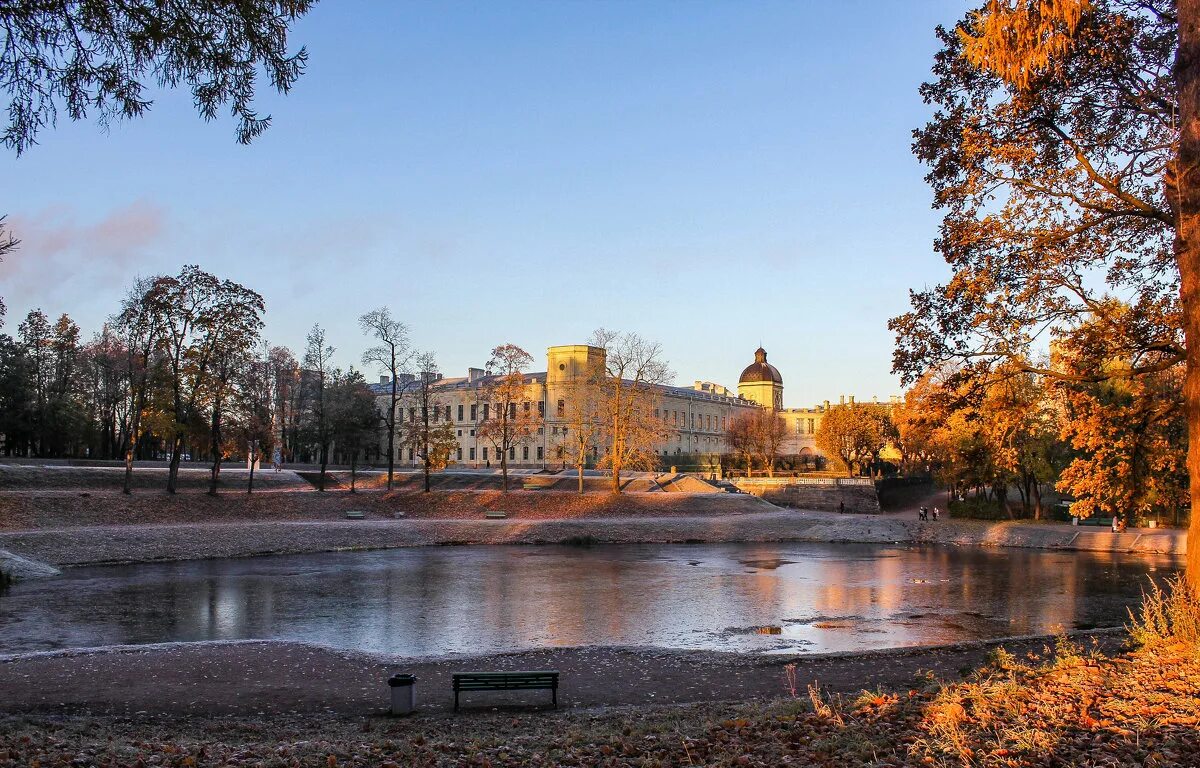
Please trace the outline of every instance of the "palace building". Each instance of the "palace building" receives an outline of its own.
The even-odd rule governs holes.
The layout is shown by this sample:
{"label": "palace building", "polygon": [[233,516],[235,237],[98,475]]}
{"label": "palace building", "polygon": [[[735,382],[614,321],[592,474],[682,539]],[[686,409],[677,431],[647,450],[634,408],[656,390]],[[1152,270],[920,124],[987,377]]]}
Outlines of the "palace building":
{"label": "palace building", "polygon": [[[815,435],[829,402],[815,408],[783,408],[783,379],[777,368],[767,362],[767,352],[760,347],[739,378],[736,393],[714,382],[697,381],[691,386],[654,385],[647,409],[653,406],[653,415],[661,427],[661,436],[654,448],[666,467],[676,456],[681,464],[715,466],[718,457],[729,450],[724,436],[731,422],[741,415],[761,409],[775,410],[783,418],[788,432],[781,451],[784,456],[816,456]],[[546,371],[524,374],[525,390],[519,408],[537,423],[536,433],[509,450],[509,466],[555,467],[565,464],[565,445],[571,441],[569,411],[571,394],[595,371],[604,369],[605,349],[587,345],[567,345],[548,348]],[[434,372],[432,421],[443,427],[450,422],[457,442],[449,457],[451,464],[469,467],[498,466],[497,448],[479,436],[479,427],[493,408],[486,394],[495,377],[482,368],[469,368],[465,377],[443,377]],[[398,432],[418,417],[413,395],[417,385],[414,375],[399,376]],[[416,466],[421,463],[420,453],[397,438],[397,463]],[[385,376],[373,387],[381,410],[387,409],[391,387],[390,379]],[[593,446],[596,459],[604,454],[604,446]],[[380,451],[386,453],[386,438]]]}

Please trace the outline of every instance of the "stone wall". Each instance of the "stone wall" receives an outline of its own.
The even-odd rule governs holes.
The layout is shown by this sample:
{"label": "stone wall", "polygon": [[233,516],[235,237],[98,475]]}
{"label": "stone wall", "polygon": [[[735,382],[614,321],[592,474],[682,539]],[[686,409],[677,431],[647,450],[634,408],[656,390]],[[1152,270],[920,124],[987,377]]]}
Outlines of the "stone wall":
{"label": "stone wall", "polygon": [[800,509],[832,511],[839,511],[839,505],[843,503],[845,512],[874,514],[880,512],[879,499],[873,482],[854,479],[815,478],[740,478],[732,481],[740,490],[750,493],[776,505]]}

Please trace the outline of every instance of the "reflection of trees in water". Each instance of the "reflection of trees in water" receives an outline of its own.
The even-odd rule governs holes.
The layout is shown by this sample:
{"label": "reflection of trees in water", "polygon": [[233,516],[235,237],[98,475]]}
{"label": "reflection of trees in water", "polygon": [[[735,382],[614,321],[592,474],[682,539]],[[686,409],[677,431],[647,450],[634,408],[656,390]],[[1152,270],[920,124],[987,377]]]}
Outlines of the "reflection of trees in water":
{"label": "reflection of trees in water", "polygon": [[706,644],[727,629],[785,625],[791,620],[861,616],[871,622],[812,631],[844,648],[863,644],[853,636],[865,628],[876,633],[870,644],[908,644],[1124,622],[1124,605],[1135,601],[1151,570],[1167,575],[1178,568],[1171,558],[942,547],[914,548],[766,544],[745,546],[448,548],[132,567],[37,585],[35,591],[12,590],[1,607],[22,620],[0,625],[0,633],[14,645],[49,642],[60,646],[285,636],[339,646],[422,655],[522,647],[611,643]]}

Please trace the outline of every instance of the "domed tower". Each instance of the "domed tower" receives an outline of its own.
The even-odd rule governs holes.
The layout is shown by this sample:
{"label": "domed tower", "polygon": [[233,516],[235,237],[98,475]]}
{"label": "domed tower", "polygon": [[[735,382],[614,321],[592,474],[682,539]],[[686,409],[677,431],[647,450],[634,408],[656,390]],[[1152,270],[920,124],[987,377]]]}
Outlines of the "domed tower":
{"label": "domed tower", "polygon": [[767,352],[761,347],[755,351],[755,362],[745,368],[741,374],[738,385],[738,392],[740,396],[775,410],[783,410],[783,382],[779,371],[767,362]]}

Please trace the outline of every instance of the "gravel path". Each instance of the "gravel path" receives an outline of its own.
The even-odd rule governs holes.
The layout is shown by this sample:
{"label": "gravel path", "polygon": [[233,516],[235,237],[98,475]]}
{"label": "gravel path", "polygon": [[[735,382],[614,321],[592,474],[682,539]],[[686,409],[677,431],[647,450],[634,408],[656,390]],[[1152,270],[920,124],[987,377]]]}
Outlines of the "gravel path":
{"label": "gravel path", "polygon": [[[197,643],[61,652],[0,659],[0,714],[49,713],[218,715],[327,712],[342,715],[374,715],[388,708],[387,676],[403,670],[418,677],[418,707],[429,712],[452,707],[450,676],[454,671],[554,669],[561,671],[560,706],[574,707],[760,700],[788,696],[787,665],[795,664],[796,695],[804,696],[809,684],[847,693],[884,686],[901,689],[912,686],[919,671],[930,671],[944,679],[958,679],[961,670],[978,667],[999,644],[1016,655],[1041,652],[1053,642],[1047,638],[1026,638],[919,649],[796,657],[644,648],[587,647],[539,650],[480,657],[425,659],[390,658],[290,642]],[[475,707],[547,704],[548,692],[476,693],[462,703]],[[1112,651],[1124,636],[1121,629],[1078,633]]]}

